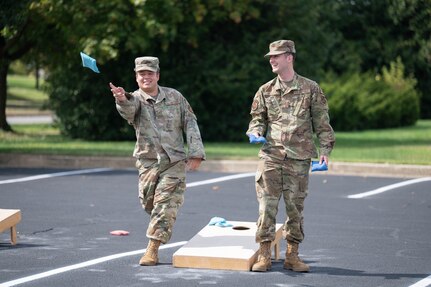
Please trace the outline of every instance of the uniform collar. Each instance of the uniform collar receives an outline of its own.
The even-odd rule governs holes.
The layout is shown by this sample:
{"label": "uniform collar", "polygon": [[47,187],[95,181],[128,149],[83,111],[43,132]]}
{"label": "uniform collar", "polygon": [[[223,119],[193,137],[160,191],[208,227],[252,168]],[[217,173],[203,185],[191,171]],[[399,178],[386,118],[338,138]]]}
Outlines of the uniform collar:
{"label": "uniform collar", "polygon": [[165,93],[158,87],[158,95],[155,97],[152,96],[143,91],[144,90],[139,89],[139,92],[144,99],[148,102],[149,101],[153,101],[158,102],[162,101],[165,97]]}
{"label": "uniform collar", "polygon": [[299,88],[298,77],[297,73],[295,73],[292,81],[292,85],[288,88],[287,89],[283,86],[279,77],[276,77],[273,85],[274,89],[280,91],[284,94],[284,93],[288,93],[291,91],[300,89]]}

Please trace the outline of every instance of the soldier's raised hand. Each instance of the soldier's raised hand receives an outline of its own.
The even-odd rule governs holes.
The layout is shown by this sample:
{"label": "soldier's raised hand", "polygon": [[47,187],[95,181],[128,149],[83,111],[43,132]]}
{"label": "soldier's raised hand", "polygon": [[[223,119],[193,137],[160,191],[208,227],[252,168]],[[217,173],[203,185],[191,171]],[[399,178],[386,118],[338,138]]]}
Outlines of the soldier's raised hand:
{"label": "soldier's raised hand", "polygon": [[111,83],[109,83],[111,90],[111,91],[113,94],[113,95],[118,102],[122,102],[127,100],[126,94],[125,90],[121,87],[117,87]]}

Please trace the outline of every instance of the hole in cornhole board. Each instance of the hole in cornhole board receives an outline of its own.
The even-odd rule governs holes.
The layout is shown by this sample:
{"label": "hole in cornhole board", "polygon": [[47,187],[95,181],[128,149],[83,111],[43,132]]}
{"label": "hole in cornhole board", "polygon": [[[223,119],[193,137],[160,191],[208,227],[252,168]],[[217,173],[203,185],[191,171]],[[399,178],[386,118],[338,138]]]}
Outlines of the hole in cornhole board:
{"label": "hole in cornhole board", "polygon": [[248,230],[251,228],[244,226],[236,226],[232,227],[232,229],[241,231],[244,230]]}

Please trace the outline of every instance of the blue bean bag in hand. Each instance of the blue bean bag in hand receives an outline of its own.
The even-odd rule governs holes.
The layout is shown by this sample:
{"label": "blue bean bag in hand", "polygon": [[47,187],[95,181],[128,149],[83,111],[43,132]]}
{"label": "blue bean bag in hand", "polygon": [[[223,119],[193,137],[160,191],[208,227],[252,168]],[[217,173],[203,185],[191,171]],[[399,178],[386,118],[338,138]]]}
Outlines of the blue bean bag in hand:
{"label": "blue bean bag in hand", "polygon": [[322,162],[322,164],[319,164],[319,161],[312,161],[311,167],[311,171],[313,172],[318,171],[327,171],[328,169],[328,167],[325,161]]}
{"label": "blue bean bag in hand", "polygon": [[255,144],[261,143],[264,144],[266,143],[266,141],[265,137],[260,136],[258,137],[254,136],[256,135],[251,134],[250,133],[249,138],[250,143]]}

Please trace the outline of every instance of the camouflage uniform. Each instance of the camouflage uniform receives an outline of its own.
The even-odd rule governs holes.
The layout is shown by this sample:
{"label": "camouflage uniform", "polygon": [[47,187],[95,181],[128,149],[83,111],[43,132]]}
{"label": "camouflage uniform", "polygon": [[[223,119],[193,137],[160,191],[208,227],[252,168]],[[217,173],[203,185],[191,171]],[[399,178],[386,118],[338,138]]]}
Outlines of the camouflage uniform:
{"label": "camouflage uniform", "polygon": [[[195,115],[186,99],[177,91],[171,88],[158,86],[159,92],[157,97],[152,97],[139,89],[132,93],[127,93],[128,100],[124,102],[117,102],[116,107],[121,116],[134,126],[137,140],[133,154],[137,159],[136,166],[139,172],[139,196],[142,206],[150,215],[150,222],[147,232],[147,237],[166,243],[171,238],[173,226],[175,222],[177,213],[184,200],[185,184],[185,164],[187,158],[198,158],[205,159],[205,153]],[[188,146],[188,153],[186,153],[183,135],[185,133]]]}
{"label": "camouflage uniform", "polygon": [[287,218],[284,224],[283,235],[289,241],[300,243],[304,239],[303,226],[303,213],[304,203],[308,190],[308,177],[311,158],[319,156],[313,141],[313,131],[315,132],[320,144],[320,155],[329,155],[335,143],[335,138],[333,130],[329,123],[328,108],[326,98],[317,83],[295,73],[291,86],[286,88],[281,82],[278,77],[261,86],[255,95],[250,113],[252,117],[247,134],[258,134],[266,137],[267,143],[263,145],[259,153],[260,159],[256,176],[256,189],[259,207],[258,229],[256,235],[256,242],[271,241],[275,240],[275,226],[279,200],[282,195],[285,203]]}

